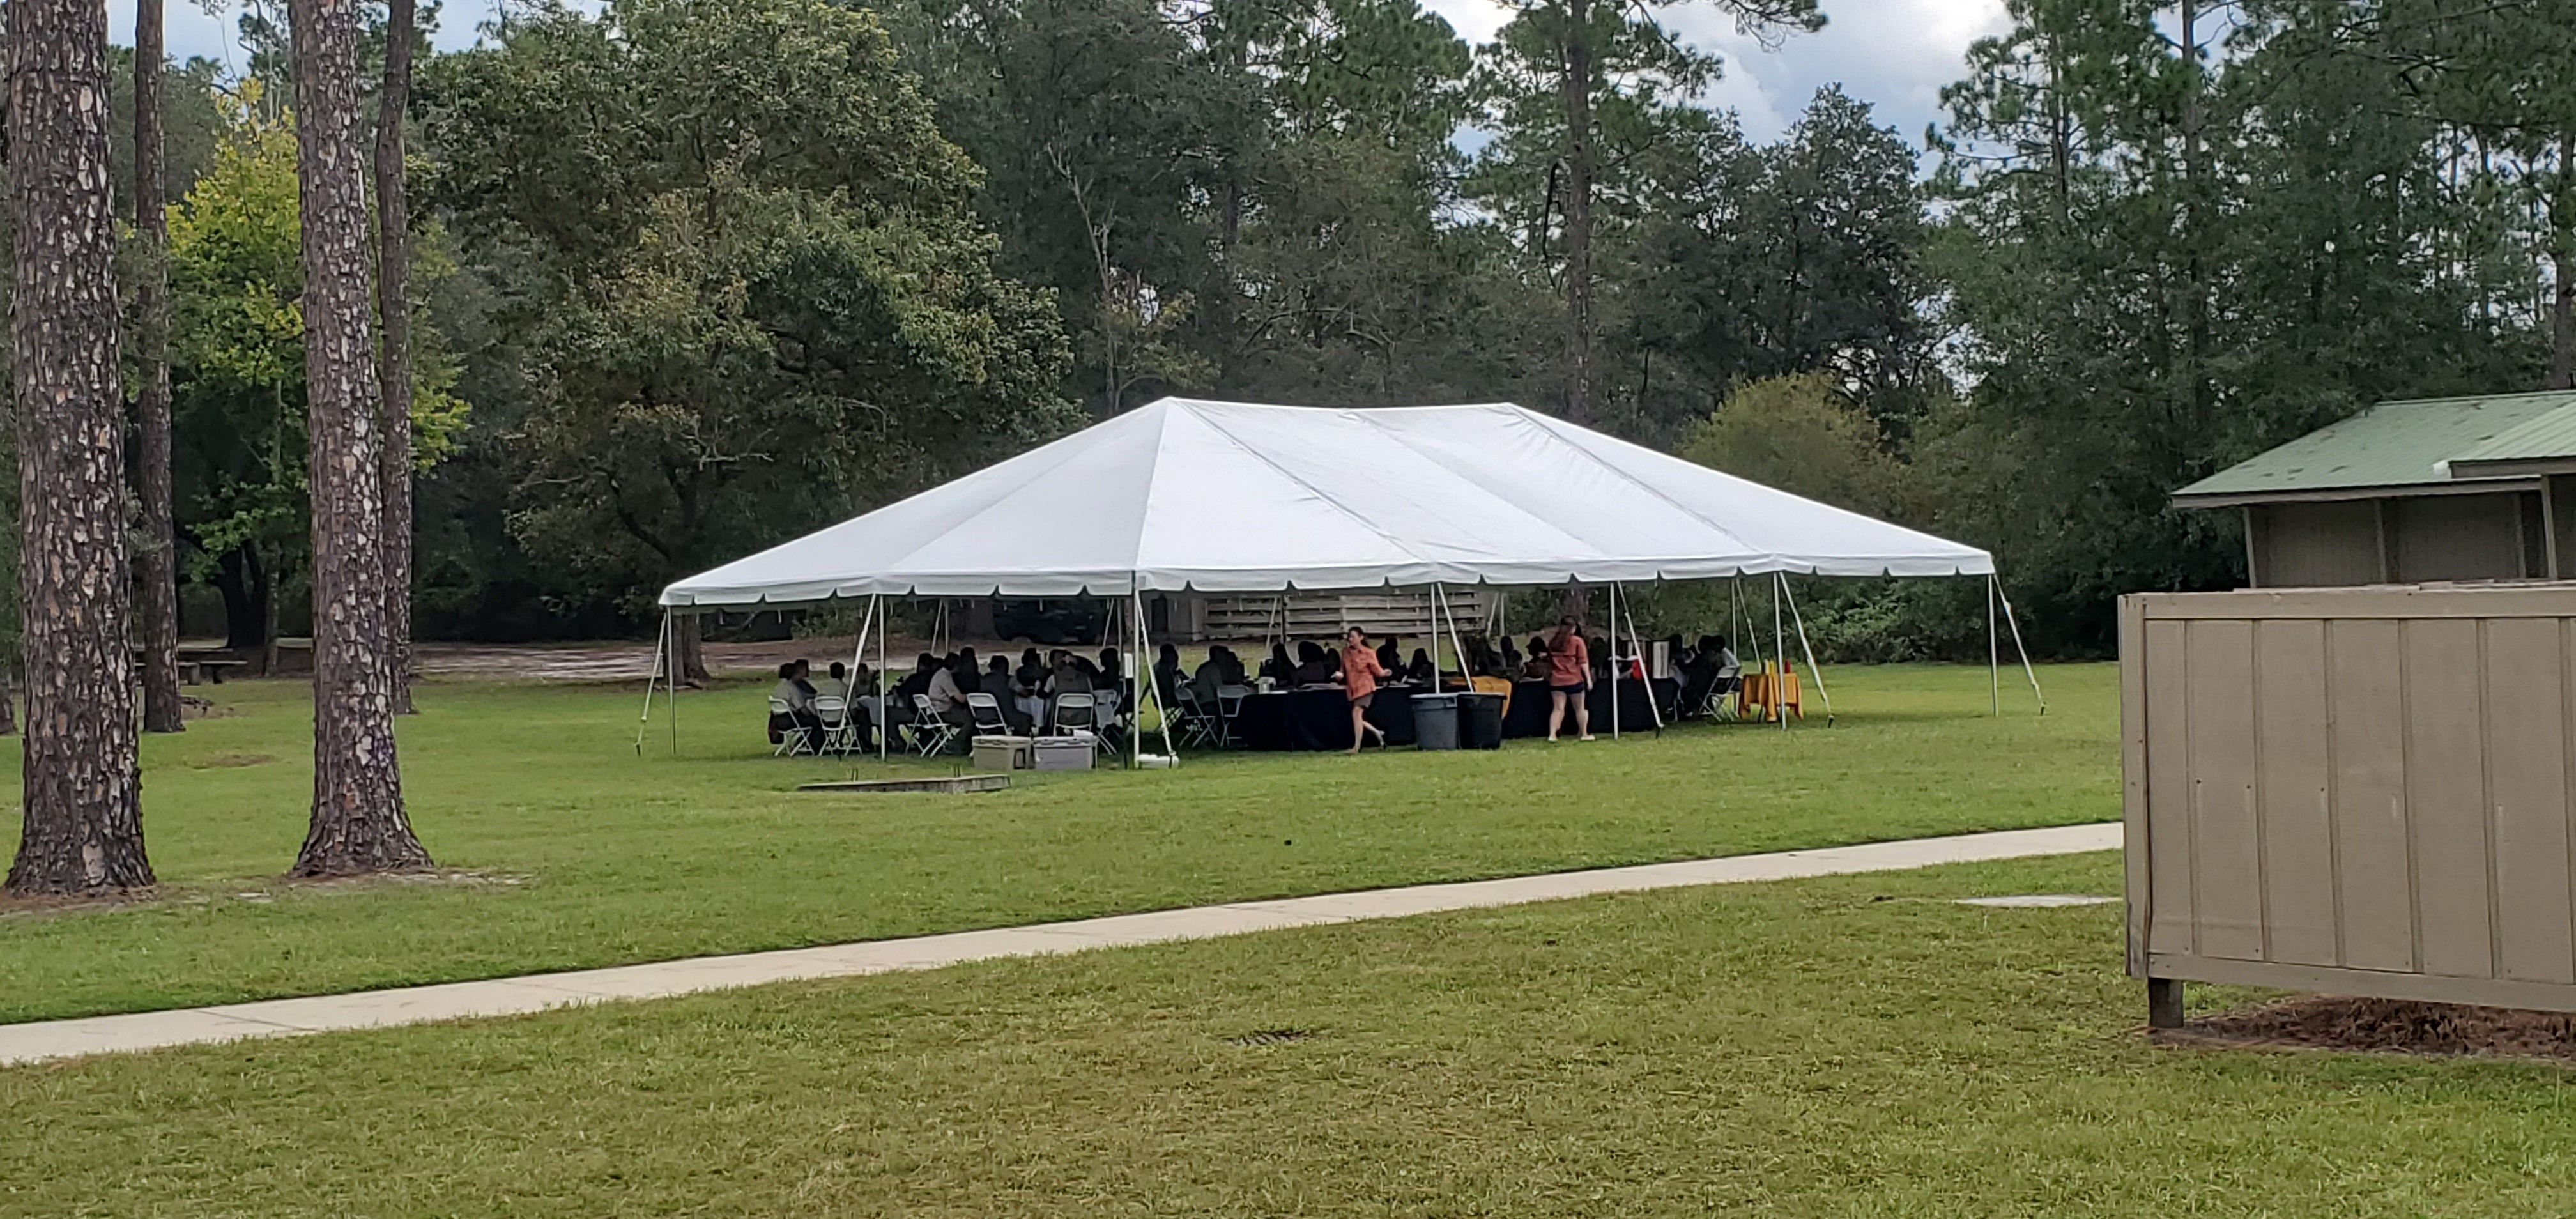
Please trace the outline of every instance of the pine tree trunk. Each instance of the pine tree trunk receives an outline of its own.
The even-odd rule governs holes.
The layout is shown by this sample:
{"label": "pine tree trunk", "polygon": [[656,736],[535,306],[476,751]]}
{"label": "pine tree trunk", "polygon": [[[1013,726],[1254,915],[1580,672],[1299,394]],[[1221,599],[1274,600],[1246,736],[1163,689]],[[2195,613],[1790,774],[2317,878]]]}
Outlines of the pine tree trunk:
{"label": "pine tree trunk", "polygon": [[2553,299],[2551,355],[2547,389],[2576,389],[2576,134],[2562,135],[2558,147],[2558,188],[2550,212],[2553,230]]}
{"label": "pine tree trunk", "polygon": [[1594,56],[1589,43],[1591,6],[1588,0],[1568,0],[1560,87],[1567,121],[1565,215],[1569,379],[1566,418],[1578,424],[1588,424],[1591,415],[1594,282],[1592,268],[1592,211],[1595,173],[1590,90]]}
{"label": "pine tree trunk", "polygon": [[315,793],[310,828],[294,869],[296,876],[335,875],[417,868],[430,862],[404,811],[392,722],[394,656],[385,632],[382,426],[370,325],[367,172],[359,136],[356,0],[292,0],[303,268],[314,604]]}
{"label": "pine tree trunk", "polygon": [[410,337],[408,207],[404,173],[404,133],[415,36],[415,0],[388,0],[385,74],[380,96],[374,167],[379,216],[378,308],[382,324],[381,397],[383,440],[385,634],[394,662],[393,708],[396,714],[412,714],[411,689],[412,485],[411,406],[413,395]]}
{"label": "pine tree trunk", "polygon": [[5,885],[12,894],[101,892],[153,885],[140,822],[135,713],[128,620],[128,568],[114,230],[109,163],[109,69],[105,6],[93,0],[14,0],[9,4],[8,177],[14,223],[12,330],[21,494],[23,641],[29,699],[21,841]]}
{"label": "pine tree trunk", "polygon": [[704,662],[702,619],[696,612],[674,615],[674,629],[679,657],[680,683],[693,687],[701,687],[708,683],[710,678]]}
{"label": "pine tree trunk", "polygon": [[167,347],[169,321],[160,93],[164,54],[163,0],[136,0],[134,115],[135,224],[140,252],[135,298],[139,371],[136,414],[138,498],[141,512],[138,564],[140,633],[143,656],[143,729],[148,732],[184,731],[177,657],[177,605],[172,493],[172,409]]}

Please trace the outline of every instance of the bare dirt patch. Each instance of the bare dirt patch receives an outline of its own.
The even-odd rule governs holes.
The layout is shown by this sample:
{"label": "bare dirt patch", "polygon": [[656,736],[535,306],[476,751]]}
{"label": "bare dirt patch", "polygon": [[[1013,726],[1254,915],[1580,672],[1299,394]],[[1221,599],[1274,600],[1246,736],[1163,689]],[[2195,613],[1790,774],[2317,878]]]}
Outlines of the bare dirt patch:
{"label": "bare dirt patch", "polygon": [[275,755],[242,751],[218,751],[190,760],[185,764],[192,769],[209,769],[251,767],[274,763],[279,760]]}
{"label": "bare dirt patch", "polygon": [[2194,1019],[2180,1030],[2157,1030],[2150,1036],[2157,1044],[2210,1048],[2305,1049],[2444,1057],[2472,1057],[2541,1061],[2576,1067],[2576,1014],[2367,998],[2307,997]]}

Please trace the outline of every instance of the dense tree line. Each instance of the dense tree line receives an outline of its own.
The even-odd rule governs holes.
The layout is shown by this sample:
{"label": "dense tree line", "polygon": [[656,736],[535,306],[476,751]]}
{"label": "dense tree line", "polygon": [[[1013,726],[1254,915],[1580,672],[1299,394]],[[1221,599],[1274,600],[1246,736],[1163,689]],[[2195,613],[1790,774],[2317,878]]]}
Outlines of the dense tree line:
{"label": "dense tree line", "polygon": [[[377,262],[386,268],[380,393],[413,442],[380,446],[389,469],[419,472],[404,581],[422,634],[517,639],[634,630],[662,581],[850,514],[1166,392],[1363,403],[1512,398],[1997,549],[2047,648],[2099,650],[2118,591],[2227,584],[2241,561],[2232,521],[2164,506],[2178,484],[2383,396],[2565,384],[2576,356],[2576,127],[2570,26],[2549,0],[2249,0],[2223,5],[2013,0],[2013,29],[1974,48],[1928,144],[1886,127],[1861,97],[1827,88],[1779,139],[1758,143],[1699,99],[1726,65],[1675,37],[1657,6],[1516,0],[1495,43],[1475,48],[1412,0],[903,0],[870,8],[803,0],[620,0],[597,12],[516,6],[476,50],[423,56],[407,96],[389,49],[418,44],[409,5],[368,12],[356,69],[376,124]],[[186,607],[249,654],[309,626],[312,554],[302,276],[287,30],[245,16],[246,75],[176,64],[157,74],[167,237],[118,193],[136,283],[125,300],[129,397],[152,411],[151,339],[167,334],[173,492],[165,551]],[[1940,653],[1967,638],[1948,593],[1853,587],[1817,591],[1839,649],[1868,656]],[[1722,14],[1788,39],[1832,15],[1802,0],[1723,0]],[[130,140],[110,147],[116,182],[135,181]]]}

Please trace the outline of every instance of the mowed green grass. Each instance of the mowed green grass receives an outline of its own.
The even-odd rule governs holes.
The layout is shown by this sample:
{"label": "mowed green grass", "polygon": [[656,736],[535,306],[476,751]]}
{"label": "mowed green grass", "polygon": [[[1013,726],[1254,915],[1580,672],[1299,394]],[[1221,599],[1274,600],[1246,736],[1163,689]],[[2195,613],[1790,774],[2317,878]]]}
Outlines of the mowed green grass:
{"label": "mowed green grass", "polygon": [[[195,1049],[0,1071],[0,1104],[14,1130],[0,1145],[0,1212],[33,1216],[1403,1216],[2270,1217],[2554,1216],[2576,1213],[2576,1092],[2563,1069],[2513,1064],[2157,1049],[2142,1041],[2143,988],[2120,975],[2120,908],[1976,909],[1951,904],[1965,894],[2117,891],[2117,859],[2088,857],[1595,899],[745,991],[500,1021]],[[1283,1044],[1236,1045],[1246,1034],[1287,1028],[1312,1034]]]}
{"label": "mowed green grass", "polygon": [[[771,760],[761,734],[764,686],[733,686],[682,697],[678,756],[658,718],[641,757],[633,750],[641,692],[631,688],[454,682],[428,684],[399,730],[410,810],[440,865],[486,874],[484,882],[399,882],[317,888],[278,884],[304,833],[310,797],[309,692],[294,682],[203,687],[233,713],[145,743],[146,829],[164,900],[118,911],[0,915],[0,1020],[16,1021],[330,992],[974,928],[1244,899],[2116,818],[2116,673],[2105,665],[2045,669],[2052,710],[2044,717],[2007,685],[2005,718],[1989,718],[1986,672],[1934,666],[1832,671],[1838,726],[1708,725],[1592,743],[1514,743],[1498,753],[1190,757],[1180,770],[1021,776],[1011,792],[971,797],[800,795],[796,782],[879,772],[877,764]],[[15,814],[0,831],[0,850],[15,845]]]}

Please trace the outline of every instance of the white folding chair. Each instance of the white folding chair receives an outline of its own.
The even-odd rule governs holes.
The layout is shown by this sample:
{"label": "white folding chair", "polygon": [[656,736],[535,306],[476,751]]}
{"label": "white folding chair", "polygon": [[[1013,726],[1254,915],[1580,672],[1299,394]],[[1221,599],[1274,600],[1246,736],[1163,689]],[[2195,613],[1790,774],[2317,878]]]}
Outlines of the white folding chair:
{"label": "white folding chair", "polygon": [[1056,697],[1053,713],[1057,733],[1091,738],[1099,750],[1114,755],[1119,753],[1113,734],[1103,731],[1097,696],[1091,693],[1066,692]]}
{"label": "white folding chair", "polygon": [[915,750],[921,757],[930,757],[945,750],[954,743],[958,735],[958,728],[936,712],[926,693],[913,696],[917,716],[909,727]]}
{"label": "white folding chair", "polygon": [[1169,720],[1176,746],[1186,748],[1217,748],[1221,726],[1212,709],[1201,706],[1195,686],[1185,683],[1180,686],[1174,705],[1163,709]]}
{"label": "white folding chair", "polygon": [[789,717],[788,726],[780,731],[780,737],[773,749],[773,757],[789,757],[815,752],[804,728],[793,721],[792,707],[783,699],[774,696],[768,699],[769,712],[774,721],[777,717]]}
{"label": "white folding chair", "polygon": [[1229,747],[1235,743],[1233,724],[1240,714],[1245,702],[1254,692],[1252,687],[1241,685],[1222,685],[1217,689],[1218,744]]}
{"label": "white folding chair", "polygon": [[825,733],[822,752],[846,755],[856,752],[868,744],[860,739],[859,724],[852,718],[850,702],[844,697],[824,695],[814,699],[814,712],[824,725]]}
{"label": "white folding chair", "polygon": [[967,694],[966,699],[976,735],[1014,736],[1012,727],[994,695],[977,692]]}

